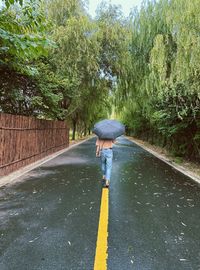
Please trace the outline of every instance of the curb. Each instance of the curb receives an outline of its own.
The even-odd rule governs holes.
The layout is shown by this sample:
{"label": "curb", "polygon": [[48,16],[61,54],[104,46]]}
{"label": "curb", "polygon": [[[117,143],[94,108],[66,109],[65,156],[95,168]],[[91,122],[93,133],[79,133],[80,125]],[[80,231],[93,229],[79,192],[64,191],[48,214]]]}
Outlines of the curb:
{"label": "curb", "polygon": [[145,150],[150,153],[157,157],[157,158],[161,160],[173,168],[180,172],[186,176],[190,178],[194,181],[200,184],[200,176],[199,176],[192,172],[186,169],[182,166],[178,165],[174,162],[160,154],[159,154],[153,150],[149,149],[148,147],[144,146],[141,144],[137,142],[133,139],[130,138],[126,136],[125,135],[126,139],[127,139],[133,142],[137,145]]}
{"label": "curb", "polygon": [[13,184],[17,182],[18,182],[17,179],[34,169],[49,161],[62,154],[66,152],[72,148],[81,144],[86,141],[91,139],[91,137],[86,139],[81,141],[82,142],[74,143],[73,145],[69,146],[66,148],[52,154],[46,157],[24,167],[14,172],[13,172],[6,176],[0,177],[0,187]]}

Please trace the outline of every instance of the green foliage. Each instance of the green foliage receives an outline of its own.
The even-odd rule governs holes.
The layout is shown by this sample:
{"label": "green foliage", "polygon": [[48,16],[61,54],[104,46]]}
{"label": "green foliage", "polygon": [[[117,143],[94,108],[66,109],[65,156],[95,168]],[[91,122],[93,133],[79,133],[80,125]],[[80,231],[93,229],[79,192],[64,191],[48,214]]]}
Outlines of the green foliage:
{"label": "green foliage", "polygon": [[[40,8],[39,2],[33,1],[28,2],[21,7],[16,6],[10,7],[11,4],[14,4],[14,1],[6,1],[8,8],[5,8],[0,11],[0,64],[27,74],[32,74],[36,71],[31,67],[31,62],[37,59],[42,56],[47,55],[48,49],[52,44],[52,43],[42,31],[45,31],[46,27],[46,20],[43,12]],[[20,1],[21,6],[23,1]]]}
{"label": "green foliage", "polygon": [[[107,101],[110,89],[106,79],[100,76],[100,43],[98,40],[99,33],[97,24],[91,20],[85,11],[84,2],[77,0],[70,1],[63,0],[43,1],[41,4],[40,1],[33,1],[21,3],[21,7],[8,1],[7,7],[1,11],[0,24],[1,22],[0,39],[0,54],[1,66],[0,70],[3,74],[2,83],[3,90],[0,96],[1,100],[6,100],[0,107],[4,112],[8,112],[29,115],[36,115],[41,118],[67,120],[72,123],[75,122],[79,129],[90,129],[96,120],[106,116],[110,110],[111,105]],[[34,87],[25,88],[24,84],[20,82],[20,78],[27,82],[34,81]],[[4,83],[8,78],[8,74],[12,74],[17,79],[5,86]],[[7,69],[7,75],[3,72]]]}
{"label": "green foliage", "polygon": [[164,0],[157,2],[150,2],[144,3],[140,11],[135,10],[132,15],[131,20],[132,30],[131,54],[127,63],[125,72],[127,80],[120,79],[116,97],[116,103],[129,128],[137,135],[142,136],[150,140],[154,137],[154,141],[157,142],[157,138],[163,138],[164,145],[176,152],[176,154],[193,158],[200,158],[200,146],[199,133],[200,103],[200,46],[199,31],[200,21],[199,17],[200,7],[198,0],[193,1],[173,0],[171,1]]}
{"label": "green foliage", "polygon": [[3,3],[4,1],[7,8],[8,8],[12,5],[16,3],[19,3],[22,7],[23,3],[23,0],[4,0]]}
{"label": "green foliage", "polygon": [[126,124],[127,132],[169,148],[179,157],[200,158],[200,15],[200,9],[199,0],[176,0],[144,1],[140,10],[135,9],[128,18],[124,18],[119,7],[102,2],[98,9],[96,18],[92,20],[86,11],[86,1],[76,0],[33,0],[29,1],[15,0],[4,0],[5,6],[0,12],[0,83],[1,87],[0,96],[0,111],[29,115],[35,115],[42,118],[66,120],[73,126],[74,133],[86,134],[96,121],[110,116],[114,105],[115,114]]}

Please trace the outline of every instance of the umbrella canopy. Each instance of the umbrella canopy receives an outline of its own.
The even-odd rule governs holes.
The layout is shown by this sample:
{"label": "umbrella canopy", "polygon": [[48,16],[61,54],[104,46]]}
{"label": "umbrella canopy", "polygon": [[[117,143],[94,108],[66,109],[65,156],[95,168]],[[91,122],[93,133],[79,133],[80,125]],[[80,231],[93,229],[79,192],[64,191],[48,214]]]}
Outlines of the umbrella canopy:
{"label": "umbrella canopy", "polygon": [[110,139],[114,140],[115,139],[123,134],[124,134],[125,130],[125,126],[119,122],[115,120],[108,120],[106,119],[99,122],[94,125],[93,133],[95,133],[99,138],[100,139]]}

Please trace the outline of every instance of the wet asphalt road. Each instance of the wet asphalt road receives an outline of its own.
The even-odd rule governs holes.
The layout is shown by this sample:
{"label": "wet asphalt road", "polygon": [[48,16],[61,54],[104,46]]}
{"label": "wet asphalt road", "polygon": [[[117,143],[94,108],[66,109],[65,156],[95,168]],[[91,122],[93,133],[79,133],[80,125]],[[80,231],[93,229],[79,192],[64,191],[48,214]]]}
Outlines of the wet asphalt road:
{"label": "wet asphalt road", "polygon": [[[99,216],[101,193],[101,172],[99,166],[99,159],[95,158],[95,138],[73,148],[56,158],[46,163],[24,176],[21,182],[9,187],[0,188],[0,270],[62,270],[92,270],[94,262]],[[200,185],[194,182],[126,139],[120,137],[119,144],[114,147],[114,159],[109,198],[109,214],[108,263],[108,270],[190,270],[200,270]]]}

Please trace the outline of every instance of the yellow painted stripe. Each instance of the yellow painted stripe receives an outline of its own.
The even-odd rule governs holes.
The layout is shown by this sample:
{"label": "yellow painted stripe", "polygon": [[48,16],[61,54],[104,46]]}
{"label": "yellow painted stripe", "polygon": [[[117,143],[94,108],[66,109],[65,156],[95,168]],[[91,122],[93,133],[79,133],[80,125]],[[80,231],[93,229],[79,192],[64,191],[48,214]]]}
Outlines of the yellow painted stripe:
{"label": "yellow painted stripe", "polygon": [[107,268],[107,256],[108,256],[107,252],[107,248],[108,228],[108,207],[109,189],[107,188],[103,188],[102,191],[101,205],[100,212],[99,222],[98,233],[96,250],[94,266],[94,270],[106,270]]}

